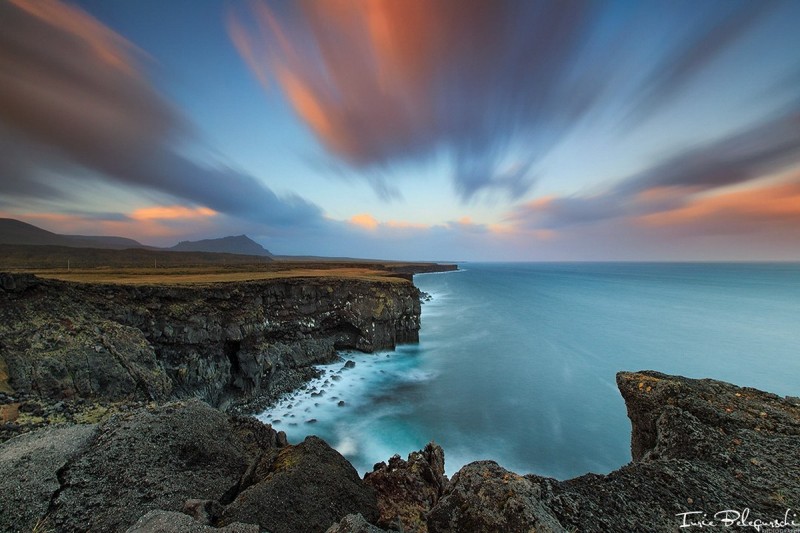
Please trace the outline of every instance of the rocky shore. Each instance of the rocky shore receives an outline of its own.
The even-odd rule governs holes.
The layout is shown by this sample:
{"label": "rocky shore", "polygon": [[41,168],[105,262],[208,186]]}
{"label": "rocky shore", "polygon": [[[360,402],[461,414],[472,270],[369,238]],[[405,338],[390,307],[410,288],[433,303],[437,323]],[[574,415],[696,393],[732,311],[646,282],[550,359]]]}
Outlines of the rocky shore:
{"label": "rocky shore", "polygon": [[284,280],[182,288],[85,285],[46,281],[29,276],[1,275],[0,280],[0,404],[4,442],[0,446],[0,531],[257,532],[544,532],[659,532],[723,528],[750,530],[762,523],[789,530],[800,524],[800,400],[711,380],[695,380],[648,371],[619,373],[616,380],[631,419],[632,462],[607,475],[589,474],[567,481],[510,472],[491,460],[467,464],[450,479],[444,475],[445,451],[433,442],[406,458],[392,457],[361,478],[347,460],[318,437],[290,444],[284,434],[230,408],[239,402],[297,386],[314,363],[334,357],[337,348],[374,350],[417,339],[420,294],[408,281]]}

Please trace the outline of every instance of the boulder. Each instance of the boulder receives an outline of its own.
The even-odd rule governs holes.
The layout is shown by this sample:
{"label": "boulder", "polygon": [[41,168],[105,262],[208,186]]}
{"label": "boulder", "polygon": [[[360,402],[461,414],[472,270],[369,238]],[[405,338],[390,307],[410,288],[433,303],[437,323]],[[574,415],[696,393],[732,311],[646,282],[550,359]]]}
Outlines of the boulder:
{"label": "boulder", "polygon": [[387,533],[386,530],[377,527],[371,524],[360,514],[351,514],[346,516],[338,523],[331,526],[325,533]]}
{"label": "boulder", "polygon": [[224,504],[238,495],[241,478],[264,450],[279,439],[273,431],[257,422],[242,424],[202,402],[188,401],[140,410],[128,415],[116,415],[98,428],[96,437],[62,473],[62,488],[53,503],[52,521],[58,530],[124,531],[149,510],[181,511],[188,499],[216,500]]}
{"label": "boulder", "polygon": [[330,526],[349,514],[360,513],[370,522],[378,518],[377,505],[373,489],[362,482],[356,471],[348,461],[321,439],[311,436],[298,445],[285,447],[264,455],[257,465],[248,475],[244,485],[248,485],[225,510],[221,523],[228,524],[238,521],[258,523],[260,527],[273,533],[316,532],[325,532]]}
{"label": "boulder", "polygon": [[461,532],[482,533],[504,532],[509,533],[566,533],[566,529],[551,515],[540,500],[540,491],[527,479],[503,468],[493,461],[479,461],[467,465],[456,473],[439,501],[428,516],[428,530],[433,533],[457,533]]}
{"label": "boulder", "polygon": [[375,489],[380,517],[376,524],[385,528],[399,528],[404,532],[427,533],[426,515],[438,502],[448,481],[444,474],[444,452],[441,447],[431,441],[423,450],[410,453],[406,462],[397,454],[389,460],[388,465],[384,462],[375,465],[373,472],[365,474],[364,482]]}
{"label": "boulder", "polygon": [[219,528],[210,526],[197,521],[188,515],[173,511],[153,510],[141,517],[134,525],[127,529],[125,533],[259,533],[259,526],[252,524],[235,523]]}
{"label": "boulder", "polygon": [[61,476],[64,468],[76,455],[80,453],[92,438],[96,430],[95,425],[75,425],[73,426],[46,428],[34,432],[21,435],[0,444],[0,517],[0,531],[11,532],[29,532],[36,529],[37,524],[45,529],[49,529],[49,521],[45,518],[50,508],[51,501],[61,488]]}

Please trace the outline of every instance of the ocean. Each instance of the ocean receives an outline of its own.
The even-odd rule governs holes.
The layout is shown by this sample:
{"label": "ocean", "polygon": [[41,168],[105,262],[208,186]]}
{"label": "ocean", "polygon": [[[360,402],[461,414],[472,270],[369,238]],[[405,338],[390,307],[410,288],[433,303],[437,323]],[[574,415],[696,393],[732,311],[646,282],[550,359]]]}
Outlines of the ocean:
{"label": "ocean", "polygon": [[291,443],[317,434],[343,453],[362,474],[394,454],[405,456],[432,440],[443,446],[449,476],[470,461],[490,459],[513,471],[565,479],[591,472],[604,474],[630,462],[630,424],[623,401],[615,385],[616,371],[647,369],[697,378],[709,377],[784,395],[800,396],[800,263],[597,263],[481,264],[465,263],[459,272],[416,275],[415,284],[433,298],[423,305],[420,343],[377,354],[343,353],[355,366],[347,369],[342,362],[320,366],[326,373],[303,390],[288,396],[258,418],[286,432]]}

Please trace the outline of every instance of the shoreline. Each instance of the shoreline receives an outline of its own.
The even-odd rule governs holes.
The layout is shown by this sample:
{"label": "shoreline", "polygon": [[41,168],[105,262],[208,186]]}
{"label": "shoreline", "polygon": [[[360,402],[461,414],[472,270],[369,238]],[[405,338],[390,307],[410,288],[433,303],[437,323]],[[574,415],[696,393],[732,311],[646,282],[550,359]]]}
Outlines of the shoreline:
{"label": "shoreline", "polygon": [[[631,422],[631,462],[605,475],[587,474],[563,481],[531,474],[519,475],[492,461],[475,461],[460,468],[449,480],[445,474],[445,451],[433,442],[404,459],[394,456],[361,476],[342,455],[316,436],[291,445],[279,424],[270,425],[226,411],[239,389],[209,388],[204,391],[220,408],[189,398],[169,400],[170,391],[246,382],[247,363],[261,344],[249,345],[249,335],[273,335],[272,353],[284,359],[261,360],[269,371],[262,391],[291,390],[318,360],[331,360],[345,344],[377,351],[414,337],[420,325],[420,291],[409,282],[345,280],[335,286],[322,279],[185,287],[87,285],[0,275],[2,328],[0,339],[8,349],[0,358],[0,413],[28,423],[31,431],[0,442],[0,491],[8,495],[0,504],[0,530],[115,531],[145,532],[171,527],[170,531],[314,531],[336,533],[411,531],[446,533],[481,531],[522,531],[611,533],[644,530],[662,533],[676,530],[690,513],[750,508],[752,517],[768,521],[800,506],[800,449],[800,400],[709,379],[692,379],[649,371],[617,373],[616,383]],[[107,399],[80,397],[82,379],[95,386],[90,369],[104,374]],[[5,392],[24,375],[16,365],[33,363],[37,385],[29,393]],[[207,313],[203,328],[178,321],[190,311]],[[76,365],[69,353],[95,358],[92,369]],[[181,361],[220,365],[209,375]],[[47,393],[72,392],[72,397],[55,401]],[[72,381],[59,381],[59,360]],[[174,366],[153,367],[151,358]],[[198,359],[194,351],[214,345]],[[306,347],[318,350],[310,359]]]}

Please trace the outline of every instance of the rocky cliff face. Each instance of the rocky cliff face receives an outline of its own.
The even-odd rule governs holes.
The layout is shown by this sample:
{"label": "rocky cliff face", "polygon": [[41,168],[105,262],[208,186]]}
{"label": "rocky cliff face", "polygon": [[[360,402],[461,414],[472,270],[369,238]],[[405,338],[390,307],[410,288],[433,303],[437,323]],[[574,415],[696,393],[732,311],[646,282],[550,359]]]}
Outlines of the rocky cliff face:
{"label": "rocky cliff face", "polygon": [[241,282],[185,286],[141,286],[82,284],[43,280],[32,276],[1,274],[0,279],[0,388],[55,398],[87,397],[163,399],[197,397],[219,407],[260,394],[275,394],[296,387],[309,372],[311,365],[335,359],[337,349],[354,349],[368,352],[418,340],[420,317],[419,291],[408,281],[399,279],[375,280],[315,278]]}

